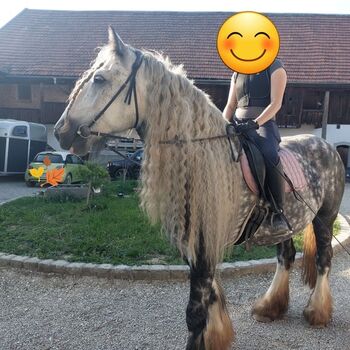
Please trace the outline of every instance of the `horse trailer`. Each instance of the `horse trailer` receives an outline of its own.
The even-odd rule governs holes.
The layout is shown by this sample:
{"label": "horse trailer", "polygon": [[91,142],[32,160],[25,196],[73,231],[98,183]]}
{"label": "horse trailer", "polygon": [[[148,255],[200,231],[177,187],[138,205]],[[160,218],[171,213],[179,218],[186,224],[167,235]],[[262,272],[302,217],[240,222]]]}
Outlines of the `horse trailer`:
{"label": "horse trailer", "polygon": [[21,174],[25,173],[28,165],[33,159],[36,154],[46,149],[47,141],[47,131],[45,126],[41,124],[9,119],[0,119],[0,175]]}

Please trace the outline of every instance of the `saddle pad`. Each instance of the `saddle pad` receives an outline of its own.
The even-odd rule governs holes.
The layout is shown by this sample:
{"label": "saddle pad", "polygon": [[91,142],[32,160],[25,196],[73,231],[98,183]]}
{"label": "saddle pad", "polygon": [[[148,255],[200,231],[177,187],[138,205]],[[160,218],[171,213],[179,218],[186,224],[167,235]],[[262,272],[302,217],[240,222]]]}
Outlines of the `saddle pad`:
{"label": "saddle pad", "polygon": [[[290,151],[281,147],[279,154],[284,171],[293,184],[296,190],[301,190],[306,187],[307,184],[305,176],[301,169],[301,167],[294,154]],[[257,195],[259,194],[259,190],[250,168],[246,155],[243,151],[240,161],[242,172],[246,183],[251,191]],[[285,181],[285,192],[291,192],[292,190],[288,183]]]}

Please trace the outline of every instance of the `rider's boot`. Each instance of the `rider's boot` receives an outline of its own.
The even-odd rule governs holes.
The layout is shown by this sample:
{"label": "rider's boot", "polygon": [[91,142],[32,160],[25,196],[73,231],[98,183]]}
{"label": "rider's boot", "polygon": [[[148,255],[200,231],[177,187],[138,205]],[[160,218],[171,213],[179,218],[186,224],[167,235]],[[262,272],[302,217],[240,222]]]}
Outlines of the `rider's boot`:
{"label": "rider's boot", "polygon": [[270,218],[270,222],[272,229],[276,234],[281,235],[285,233],[288,233],[292,230],[284,215],[283,210],[285,199],[285,180],[282,175],[284,174],[282,165],[280,159],[278,163],[275,167],[273,166],[268,166],[266,176],[267,184],[269,188],[271,196],[271,203],[272,213]]}

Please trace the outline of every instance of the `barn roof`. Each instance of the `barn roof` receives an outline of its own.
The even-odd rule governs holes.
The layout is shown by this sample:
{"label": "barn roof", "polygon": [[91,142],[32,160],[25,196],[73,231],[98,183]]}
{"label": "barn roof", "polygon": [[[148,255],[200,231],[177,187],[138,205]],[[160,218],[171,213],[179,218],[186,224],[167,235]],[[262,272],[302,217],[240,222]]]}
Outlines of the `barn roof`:
{"label": "barn roof", "polygon": [[[174,63],[183,63],[189,77],[196,79],[223,80],[229,79],[232,73],[221,61],[216,50],[216,37],[220,24],[233,13],[219,12],[146,12],[124,11],[61,11],[25,9],[0,30],[0,71],[11,76],[77,77],[88,67],[95,54],[93,49],[107,42],[107,26],[111,24],[126,42],[136,47],[161,51],[168,55]],[[279,56],[283,61],[287,70],[289,82],[304,84],[350,84],[350,15],[290,14],[267,14],[275,23],[280,33],[281,45]]]}

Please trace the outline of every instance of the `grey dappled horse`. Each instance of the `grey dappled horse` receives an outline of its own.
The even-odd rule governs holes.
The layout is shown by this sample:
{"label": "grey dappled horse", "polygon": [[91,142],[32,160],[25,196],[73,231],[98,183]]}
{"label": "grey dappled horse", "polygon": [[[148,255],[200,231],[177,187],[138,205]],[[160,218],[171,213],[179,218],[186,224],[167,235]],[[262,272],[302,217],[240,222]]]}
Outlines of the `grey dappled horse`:
{"label": "grey dappled horse", "polygon": [[[186,316],[189,333],[187,349],[209,349],[222,350],[229,349],[233,338],[233,330],[226,306],[224,295],[216,277],[216,264],[222,260],[224,249],[237,241],[248,214],[259,199],[248,188],[242,176],[240,165],[232,159],[227,137],[215,137],[225,135],[227,122],[208,96],[193,85],[179,66],[174,66],[166,59],[157,54],[137,50],[123,43],[111,27],[109,33],[109,44],[102,48],[93,64],[77,83],[70,97],[69,104],[55,127],[55,133],[62,147],[84,155],[103,138],[103,133],[119,133],[134,127],[145,141],[144,159],[141,175],[142,184],[141,205],[153,221],[160,221],[171,242],[177,246],[184,259],[190,266],[190,296]],[[332,302],[328,279],[332,256],[331,244],[333,224],[337,216],[344,188],[344,167],[336,151],[325,140],[309,135],[283,138],[282,146],[293,152],[306,176],[307,187],[300,193],[309,206],[297,200],[291,192],[286,195],[285,214],[293,228],[293,235],[305,229],[304,268],[305,281],[313,290],[304,312],[305,319],[313,326],[325,326],[331,320]],[[277,244],[277,269],[270,288],[255,304],[252,311],[254,317],[260,321],[270,321],[281,318],[287,311],[289,296],[289,272],[295,257],[295,250],[291,236],[276,237],[265,223],[253,238],[256,244]],[[238,155],[239,141],[233,136],[233,153]],[[199,143],[190,140],[203,138]]]}

